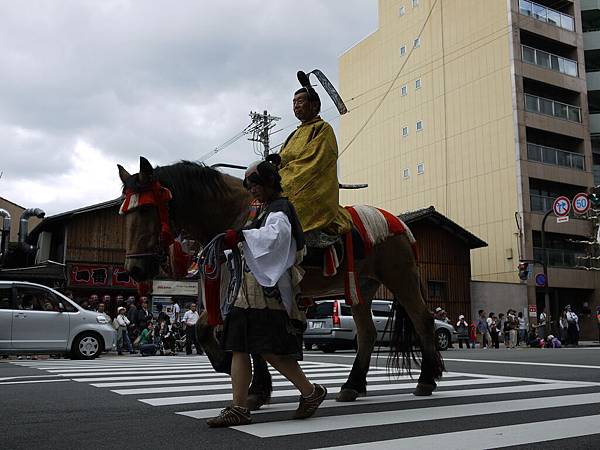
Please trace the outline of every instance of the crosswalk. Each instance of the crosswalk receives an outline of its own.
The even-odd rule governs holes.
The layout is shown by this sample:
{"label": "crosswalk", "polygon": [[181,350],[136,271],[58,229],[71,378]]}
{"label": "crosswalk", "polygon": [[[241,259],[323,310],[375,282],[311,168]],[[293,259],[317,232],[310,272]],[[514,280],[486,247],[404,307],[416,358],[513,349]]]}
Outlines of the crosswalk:
{"label": "crosswalk", "polygon": [[[308,448],[363,448],[368,449],[435,448],[442,442],[444,448],[480,448],[499,447],[594,435],[600,439],[600,383],[541,379],[451,372],[445,375],[432,397],[416,397],[411,394],[417,381],[406,376],[390,378],[383,368],[372,367],[368,379],[368,396],[351,403],[337,403],[334,398],[350,371],[350,365],[316,361],[304,361],[301,365],[311,381],[325,385],[330,393],[315,417],[306,421],[291,420],[291,412],[297,408],[298,391],[282,376],[273,370],[273,391],[271,404],[253,413],[253,424],[232,428],[256,439],[273,440],[297,435]],[[229,377],[215,372],[205,356],[191,357],[105,358],[89,361],[50,360],[40,361],[15,361],[11,364],[42,370],[44,382],[69,381],[86,384],[142,403],[191,420],[202,421],[215,415],[231,401],[231,385]],[[488,441],[491,435],[494,439],[493,444]]]}

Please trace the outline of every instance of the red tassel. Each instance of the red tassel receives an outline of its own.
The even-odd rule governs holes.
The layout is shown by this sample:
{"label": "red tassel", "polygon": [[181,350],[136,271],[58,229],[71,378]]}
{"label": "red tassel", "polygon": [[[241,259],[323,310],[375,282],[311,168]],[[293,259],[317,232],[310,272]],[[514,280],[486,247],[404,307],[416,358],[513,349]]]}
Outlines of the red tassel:
{"label": "red tassel", "polygon": [[169,254],[170,264],[172,272],[173,277],[178,278],[184,278],[187,274],[187,270],[189,266],[190,262],[190,256],[184,253],[180,241],[174,241],[169,247]]}
{"label": "red tassel", "polygon": [[[210,278],[204,277],[204,292],[205,306],[207,313],[207,318],[209,326],[215,326],[223,323],[220,310],[220,277],[214,278]],[[207,271],[211,271],[213,267],[209,266],[205,266]]]}

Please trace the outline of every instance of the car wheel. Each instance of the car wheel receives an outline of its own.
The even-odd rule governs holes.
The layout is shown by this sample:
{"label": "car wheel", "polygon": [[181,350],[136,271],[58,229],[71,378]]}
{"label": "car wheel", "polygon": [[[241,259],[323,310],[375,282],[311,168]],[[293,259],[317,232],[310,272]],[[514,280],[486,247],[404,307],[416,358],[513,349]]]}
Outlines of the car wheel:
{"label": "car wheel", "polygon": [[97,334],[89,332],[81,334],[74,339],[71,351],[71,357],[74,359],[93,359],[100,355],[102,350],[101,339]]}
{"label": "car wheel", "polygon": [[334,353],[336,349],[333,346],[329,345],[325,345],[320,348],[324,353]]}
{"label": "car wheel", "polygon": [[312,350],[313,346],[313,345],[308,343],[304,343],[304,346],[305,350]]}
{"label": "car wheel", "polygon": [[436,331],[436,341],[438,350],[444,351],[448,349],[450,347],[451,341],[451,337],[450,333],[446,330],[442,329],[440,329]]}

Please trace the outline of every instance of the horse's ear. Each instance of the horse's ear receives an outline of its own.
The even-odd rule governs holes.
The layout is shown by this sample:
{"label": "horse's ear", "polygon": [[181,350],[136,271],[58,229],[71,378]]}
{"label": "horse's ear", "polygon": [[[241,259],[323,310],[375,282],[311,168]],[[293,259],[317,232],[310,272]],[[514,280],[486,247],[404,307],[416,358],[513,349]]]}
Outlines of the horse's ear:
{"label": "horse's ear", "polygon": [[147,159],[140,155],[140,160],[139,181],[143,184],[147,183],[152,181],[153,175],[153,167]]}
{"label": "horse's ear", "polygon": [[117,164],[118,169],[119,173],[119,176],[122,182],[125,183],[127,179],[131,176],[124,167],[119,164]]}

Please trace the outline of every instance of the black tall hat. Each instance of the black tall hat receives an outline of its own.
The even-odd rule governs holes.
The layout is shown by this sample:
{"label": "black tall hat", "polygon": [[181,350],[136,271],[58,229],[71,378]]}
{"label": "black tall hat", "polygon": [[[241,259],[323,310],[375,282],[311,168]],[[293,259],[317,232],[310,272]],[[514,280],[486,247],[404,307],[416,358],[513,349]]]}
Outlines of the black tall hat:
{"label": "black tall hat", "polygon": [[346,114],[347,109],[342,99],[336,89],[322,72],[318,69],[315,69],[307,74],[302,71],[297,71],[297,77],[300,84],[306,91],[310,100],[320,100],[316,92],[310,83],[309,75],[313,74],[315,75],[325,90],[332,100],[341,115]]}

